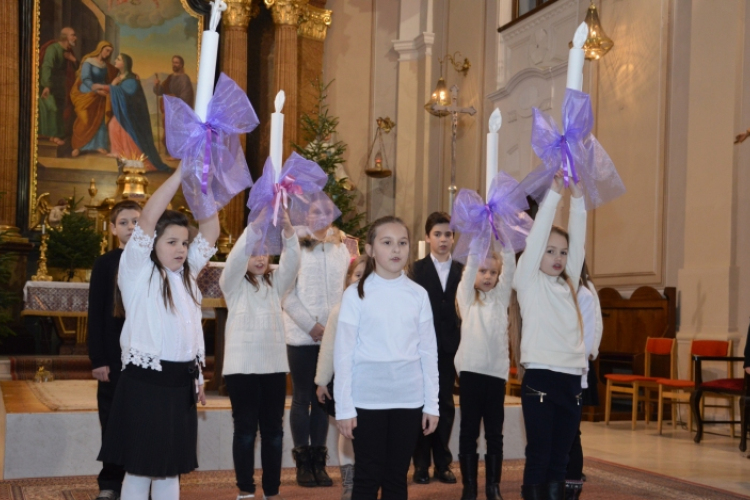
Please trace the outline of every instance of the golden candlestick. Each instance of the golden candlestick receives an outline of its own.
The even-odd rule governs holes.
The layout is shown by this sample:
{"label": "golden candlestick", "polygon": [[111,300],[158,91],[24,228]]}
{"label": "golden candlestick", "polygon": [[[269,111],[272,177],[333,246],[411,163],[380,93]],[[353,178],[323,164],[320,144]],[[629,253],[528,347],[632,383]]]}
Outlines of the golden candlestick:
{"label": "golden candlestick", "polygon": [[47,241],[49,236],[46,232],[45,227],[46,226],[42,225],[42,231],[40,251],[40,256],[38,262],[38,269],[36,275],[32,276],[31,281],[53,281],[53,278],[46,273],[48,273],[46,261],[47,262],[46,252],[47,250]]}

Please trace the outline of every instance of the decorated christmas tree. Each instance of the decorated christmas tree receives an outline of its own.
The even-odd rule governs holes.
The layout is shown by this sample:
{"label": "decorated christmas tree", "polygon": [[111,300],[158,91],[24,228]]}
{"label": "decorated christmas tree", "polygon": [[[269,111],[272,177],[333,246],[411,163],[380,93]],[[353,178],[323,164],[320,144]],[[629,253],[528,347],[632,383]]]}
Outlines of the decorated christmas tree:
{"label": "decorated christmas tree", "polygon": [[365,212],[358,212],[356,208],[357,191],[353,189],[351,182],[343,173],[344,154],[348,146],[341,141],[331,142],[339,122],[338,118],[330,116],[325,101],[327,97],[327,90],[333,81],[326,84],[317,81],[312,84],[318,90],[318,102],[312,111],[301,116],[303,135],[306,145],[293,144],[294,149],[303,157],[317,163],[328,176],[328,180],[324,190],[339,209],[342,215],[333,224],[347,234],[360,239],[360,245],[363,245],[367,230]]}

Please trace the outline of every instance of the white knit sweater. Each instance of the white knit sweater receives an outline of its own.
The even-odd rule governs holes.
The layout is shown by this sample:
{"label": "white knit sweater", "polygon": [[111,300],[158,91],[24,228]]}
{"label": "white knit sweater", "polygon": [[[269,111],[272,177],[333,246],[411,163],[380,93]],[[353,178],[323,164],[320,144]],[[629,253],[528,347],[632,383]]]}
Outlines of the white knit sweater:
{"label": "white knit sweater", "polygon": [[315,380],[315,384],[319,386],[326,386],[331,382],[334,372],[334,345],[341,304],[337,304],[331,311],[327,322],[325,326],[325,333],[322,340],[318,358]]}
{"label": "white knit sweater", "polygon": [[285,240],[278,268],[273,273],[271,287],[259,276],[257,290],[245,277],[249,257],[245,254],[246,240],[248,236],[247,227],[231,251],[219,281],[228,309],[228,316],[226,327],[223,375],[283,373],[289,372],[282,316],[281,300],[292,287],[299,268],[300,250],[297,235]]}
{"label": "white knit sweater", "polygon": [[508,317],[507,312],[511,294],[513,277],[516,265],[514,252],[508,251],[502,253],[503,267],[497,286],[487,293],[479,292],[480,300],[476,300],[474,284],[479,265],[479,259],[475,256],[469,256],[457,290],[456,301],[462,319],[461,332],[461,341],[455,357],[456,372],[460,375],[461,371],[483,374],[508,380],[509,364]]}
{"label": "white knit sweater", "polygon": [[[343,233],[332,226],[325,241],[317,244],[312,249],[306,248],[301,249],[301,263],[295,286],[283,301],[286,344],[295,346],[308,345],[317,345],[309,333],[316,323],[326,326],[330,312],[334,306],[340,303],[343,293],[343,286],[350,259],[349,251],[343,242]],[[310,233],[306,227],[296,227],[297,234],[299,238],[311,237]]]}
{"label": "white knit sweater", "polygon": [[[555,214],[561,195],[550,190],[539,208],[534,224],[526,241],[526,248],[519,260],[514,280],[514,287],[517,291],[522,318],[521,363],[526,368],[543,368],[565,373],[582,375],[587,364],[582,332],[574,299],[568,284],[562,278],[548,275],[539,269],[545,252]],[[584,248],[586,227],[586,212],[583,198],[571,198],[568,230],[569,234],[568,257],[565,271],[573,284],[578,285],[585,254]]]}

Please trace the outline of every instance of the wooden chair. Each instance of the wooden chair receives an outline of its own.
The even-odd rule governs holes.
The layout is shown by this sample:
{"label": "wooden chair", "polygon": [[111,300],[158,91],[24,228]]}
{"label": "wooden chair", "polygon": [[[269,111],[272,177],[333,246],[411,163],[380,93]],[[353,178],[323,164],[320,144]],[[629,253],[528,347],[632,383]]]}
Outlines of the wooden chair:
{"label": "wooden chair", "polygon": [[[692,360],[694,356],[728,357],[732,355],[732,344],[728,341],[704,340],[691,340],[690,351],[691,360],[688,379],[657,379],[659,389],[658,404],[658,432],[662,435],[663,419],[663,407],[665,400],[671,403],[672,423],[675,429],[677,424],[677,404],[689,404],[691,395],[695,388],[694,366]],[[688,407],[688,430],[692,432],[692,413]],[[727,362],[727,376],[731,378],[733,373],[732,363]],[[729,407],[732,420],[734,420],[734,404],[733,399]],[[734,426],[732,426],[732,437],[734,437]]]}
{"label": "wooden chair", "polygon": [[506,384],[506,395],[512,395],[516,394],[520,396],[521,387],[521,383],[517,376],[517,369],[515,366],[511,366],[509,370],[509,375],[508,380]]}
{"label": "wooden chair", "polygon": [[[675,378],[676,369],[675,359],[676,345],[675,339],[669,338],[656,338],[650,337],[646,339],[645,358],[645,366],[644,375],[630,374],[606,374],[605,378],[607,382],[606,389],[605,418],[605,424],[609,426],[613,394],[628,394],[632,399],[632,412],[631,417],[633,431],[636,427],[639,402],[643,401],[646,425],[650,420],[649,409],[651,403],[657,403],[658,400],[651,399],[650,391],[658,389],[657,381],[660,377],[651,377],[652,356],[656,355],[663,356],[669,356],[670,370],[670,378]],[[640,396],[640,389],[644,389],[644,395]]]}
{"label": "wooden chair", "polygon": [[[702,381],[702,363],[709,361],[724,361],[734,363],[744,363],[745,357],[730,357],[694,356],[695,390],[692,394],[690,400],[692,415],[696,422],[696,434],[693,440],[698,444],[702,439],[704,423],[713,424],[731,424],[740,423],[741,432],[739,450],[745,452],[747,448],[747,438],[750,416],[750,376],[743,371],[743,376],[739,378],[718,379],[706,382]],[[738,397],[740,398],[740,421],[730,420],[721,421],[716,419],[705,423],[700,412],[703,397],[705,394]]]}

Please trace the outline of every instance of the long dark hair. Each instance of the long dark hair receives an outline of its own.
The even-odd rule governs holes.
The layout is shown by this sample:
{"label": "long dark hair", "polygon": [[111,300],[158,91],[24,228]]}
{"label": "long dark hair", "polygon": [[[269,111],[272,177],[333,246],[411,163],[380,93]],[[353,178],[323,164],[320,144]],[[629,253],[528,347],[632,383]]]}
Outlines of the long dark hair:
{"label": "long dark hair", "polygon": [[[260,285],[258,281],[258,276],[254,274],[247,270],[244,277],[247,281],[252,284],[256,291],[260,291]],[[262,279],[269,287],[272,286],[272,280],[273,270],[270,269],[270,264],[267,259],[266,269],[262,275]]]}
{"label": "long dark hair", "polygon": [[[366,244],[373,245],[377,234],[377,230],[380,226],[391,223],[401,224],[407,231],[407,237],[410,241],[410,231],[404,222],[400,218],[393,216],[385,216],[378,219],[371,224],[366,237]],[[369,275],[375,271],[376,265],[374,257],[368,255],[366,262],[365,269],[363,274],[357,285],[358,293],[360,299],[364,299],[364,284]]]}

